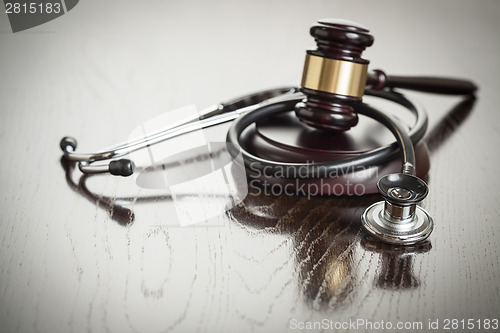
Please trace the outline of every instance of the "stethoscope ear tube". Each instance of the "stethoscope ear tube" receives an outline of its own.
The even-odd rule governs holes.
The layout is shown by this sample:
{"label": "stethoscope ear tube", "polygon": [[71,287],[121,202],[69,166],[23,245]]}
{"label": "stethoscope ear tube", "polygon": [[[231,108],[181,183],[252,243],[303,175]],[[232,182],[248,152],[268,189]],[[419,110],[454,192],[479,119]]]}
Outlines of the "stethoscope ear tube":
{"label": "stethoscope ear tube", "polygon": [[79,170],[86,174],[107,173],[120,176],[128,176],[132,174],[134,169],[133,161],[126,159],[119,160],[110,167],[111,162],[104,164],[97,164],[96,162],[114,159],[155,144],[193,131],[213,126],[234,120],[244,113],[249,112],[261,105],[265,105],[278,100],[288,100],[302,95],[297,87],[283,87],[258,92],[246,95],[211,107],[200,112],[200,115],[190,116],[180,121],[141,138],[119,144],[95,153],[82,153],[76,152],[77,142],[73,137],[64,137],[60,143],[60,147],[68,160],[78,162]]}

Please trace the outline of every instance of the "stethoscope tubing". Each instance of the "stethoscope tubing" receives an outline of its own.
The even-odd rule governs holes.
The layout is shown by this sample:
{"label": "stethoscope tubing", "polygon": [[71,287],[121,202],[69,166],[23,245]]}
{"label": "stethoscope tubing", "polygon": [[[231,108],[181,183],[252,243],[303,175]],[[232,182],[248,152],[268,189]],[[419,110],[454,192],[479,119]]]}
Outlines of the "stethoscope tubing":
{"label": "stethoscope tubing", "polygon": [[[78,162],[80,171],[87,174],[109,172],[108,164],[93,164],[96,162],[114,159],[155,144],[187,133],[235,120],[227,133],[227,141],[235,146],[241,152],[246,165],[261,169],[272,176],[284,168],[306,168],[308,177],[316,178],[321,177],[327,177],[329,173],[337,171],[350,172],[369,166],[382,164],[402,153],[403,165],[409,166],[407,172],[412,173],[415,162],[413,145],[422,139],[427,128],[427,114],[419,105],[394,90],[375,91],[367,89],[364,94],[389,100],[401,105],[411,111],[415,116],[416,120],[414,125],[410,127],[409,132],[396,120],[391,116],[372,107],[368,104],[360,103],[355,107],[357,112],[381,122],[385,126],[395,135],[396,141],[390,144],[359,155],[355,157],[342,160],[316,163],[289,163],[267,160],[254,155],[242,148],[239,142],[239,136],[246,128],[260,119],[284,112],[293,110],[295,104],[304,98],[294,86],[264,91],[246,96],[232,102],[220,104],[202,113],[201,117],[192,116],[169,126],[148,136],[114,146],[96,153],[79,153],[65,149],[65,156],[70,160]],[[234,149],[228,150],[234,155]]]}
{"label": "stethoscope tubing", "polygon": [[398,103],[412,112],[416,119],[415,123],[408,132],[402,124],[389,115],[376,109],[365,103],[361,103],[356,106],[356,111],[381,123],[391,131],[396,138],[396,142],[361,154],[355,157],[333,161],[310,163],[292,163],[268,160],[250,153],[242,147],[239,142],[240,135],[250,125],[262,119],[292,110],[294,106],[301,99],[294,99],[275,103],[260,107],[240,117],[233,122],[228,132],[226,140],[235,147],[229,150],[233,155],[241,152],[246,167],[255,170],[259,170],[266,176],[272,177],[283,173],[284,167],[288,174],[299,175],[308,178],[326,178],[331,174],[340,172],[347,173],[371,166],[383,164],[395,158],[400,153],[402,157],[402,171],[414,175],[415,157],[413,145],[422,139],[425,134],[428,122],[427,113],[417,104],[412,102],[401,94],[392,90],[380,91],[366,90],[364,94],[378,97]]}

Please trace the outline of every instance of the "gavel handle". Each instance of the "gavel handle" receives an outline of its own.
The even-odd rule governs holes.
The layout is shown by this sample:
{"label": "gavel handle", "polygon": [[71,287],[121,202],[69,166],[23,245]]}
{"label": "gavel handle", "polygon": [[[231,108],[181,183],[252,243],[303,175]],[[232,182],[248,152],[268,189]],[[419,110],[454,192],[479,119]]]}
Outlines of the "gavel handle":
{"label": "gavel handle", "polygon": [[367,84],[374,90],[379,90],[385,87],[407,89],[431,93],[454,95],[473,95],[477,89],[477,86],[472,82],[468,80],[420,76],[418,77],[384,75],[385,73],[379,70],[375,70],[374,73],[370,73],[367,78]]}

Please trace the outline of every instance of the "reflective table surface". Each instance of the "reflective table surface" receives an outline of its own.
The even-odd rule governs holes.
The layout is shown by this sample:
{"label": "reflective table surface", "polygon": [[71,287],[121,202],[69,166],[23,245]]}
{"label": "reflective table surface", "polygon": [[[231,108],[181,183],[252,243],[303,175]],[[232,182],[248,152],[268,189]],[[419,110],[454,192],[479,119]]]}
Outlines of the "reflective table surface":
{"label": "reflective table surface", "polygon": [[[311,1],[119,2],[87,0],[53,21],[19,33],[12,33],[5,13],[0,13],[0,149],[1,153],[0,270],[0,332],[235,332],[334,331],[436,331],[457,327],[458,331],[492,331],[500,317],[500,187],[499,166],[500,44],[498,37],[500,4],[495,1],[427,1],[401,4],[396,1],[351,3],[335,1]],[[324,197],[266,195],[251,187],[249,195],[232,209],[197,224],[181,227],[175,217],[174,199],[163,191],[138,188],[132,179],[101,175],[84,178],[74,165],[63,160],[58,141],[67,134],[78,138],[80,151],[92,151],[125,140],[135,128],[160,114],[195,103],[198,110],[223,100],[262,89],[299,84],[306,49],[315,45],[308,33],[309,26],[322,17],[342,17],[368,26],[375,37],[375,44],[363,53],[372,67],[397,75],[434,75],[469,78],[480,87],[476,100],[408,92],[429,111],[429,130],[424,139],[430,152],[429,195],[422,206],[434,217],[435,229],[426,243],[408,247],[393,247],[371,239],[362,231],[360,217],[366,207],[381,199],[379,195]],[[210,140],[225,140],[226,125],[205,131]]]}

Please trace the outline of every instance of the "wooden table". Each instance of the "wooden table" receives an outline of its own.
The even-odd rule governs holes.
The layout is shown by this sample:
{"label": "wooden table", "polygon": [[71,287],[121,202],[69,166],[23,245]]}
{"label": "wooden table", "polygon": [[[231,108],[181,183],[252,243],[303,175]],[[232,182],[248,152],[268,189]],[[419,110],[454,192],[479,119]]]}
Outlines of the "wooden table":
{"label": "wooden table", "polygon": [[[241,2],[110,2],[86,0],[60,18],[24,32],[12,34],[5,14],[0,14],[1,187],[0,240],[0,331],[5,332],[206,332],[254,332],[307,331],[308,325],[323,324],[318,330],[356,331],[378,331],[395,331],[396,325],[422,325],[424,332],[458,325],[458,331],[492,330],[500,315],[500,227],[499,126],[500,84],[499,2],[495,1],[425,1],[401,4],[397,1],[356,3],[311,1]],[[351,197],[249,196],[243,203],[205,223],[182,228],[171,222],[169,200],[134,186],[133,180],[107,176],[94,176],[80,182],[80,173],[61,161],[59,141],[66,134],[78,138],[80,151],[91,151],[126,139],[136,126],[166,111],[195,103],[199,108],[255,90],[300,83],[305,48],[314,46],[307,28],[321,17],[343,17],[369,26],[376,42],[364,55],[374,68],[382,68],[391,74],[432,75],[472,78],[480,88],[475,104],[461,103],[461,98],[409,93],[429,110],[430,124],[425,140],[431,150],[430,193],[423,206],[434,216],[436,227],[428,242],[418,246],[397,248],[369,240],[361,229],[360,215],[367,206],[380,199],[378,195]],[[214,139],[224,140],[226,127],[209,132]]]}

